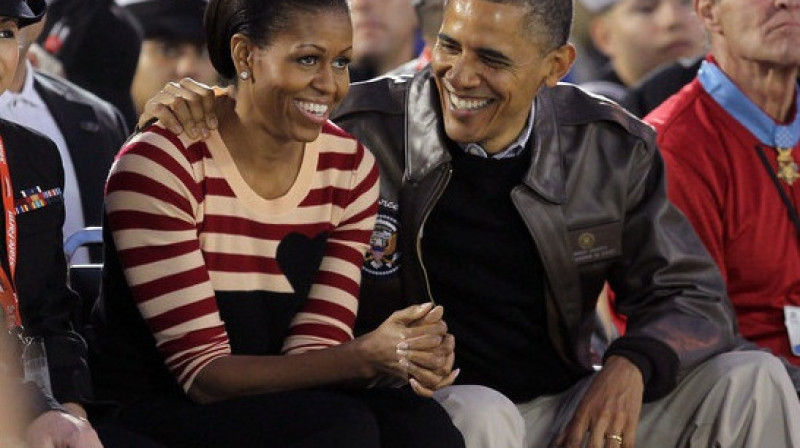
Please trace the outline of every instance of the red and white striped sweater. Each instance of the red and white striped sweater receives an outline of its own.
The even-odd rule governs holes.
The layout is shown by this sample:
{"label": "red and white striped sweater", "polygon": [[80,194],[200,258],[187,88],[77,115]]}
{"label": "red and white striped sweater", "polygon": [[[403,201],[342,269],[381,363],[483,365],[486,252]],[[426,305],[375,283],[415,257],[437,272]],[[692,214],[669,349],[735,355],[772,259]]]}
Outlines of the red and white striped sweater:
{"label": "red and white striped sweater", "polygon": [[361,144],[329,122],[316,141],[306,144],[302,164],[293,187],[284,196],[269,201],[260,197],[245,183],[217,132],[204,142],[176,136],[156,125],[134,138],[121,152],[107,182],[106,199],[107,220],[127,284],[139,310],[155,337],[157,348],[184,390],[188,390],[199,371],[212,360],[230,354],[289,354],[332,346],[351,339],[356,312],[361,267],[377,212],[378,173],[374,158]]}

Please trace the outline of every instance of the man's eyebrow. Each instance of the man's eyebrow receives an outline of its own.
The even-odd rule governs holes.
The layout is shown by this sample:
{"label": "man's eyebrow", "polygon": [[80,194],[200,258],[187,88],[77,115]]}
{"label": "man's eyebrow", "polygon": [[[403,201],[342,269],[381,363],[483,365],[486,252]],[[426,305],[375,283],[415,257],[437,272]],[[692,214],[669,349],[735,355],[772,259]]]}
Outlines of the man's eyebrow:
{"label": "man's eyebrow", "polygon": [[[512,64],[513,60],[500,51],[490,48],[480,47],[475,50],[481,56],[490,59],[494,61],[508,64]],[[456,40],[444,33],[439,33],[438,38],[443,42],[450,45],[459,47],[462,45]]]}

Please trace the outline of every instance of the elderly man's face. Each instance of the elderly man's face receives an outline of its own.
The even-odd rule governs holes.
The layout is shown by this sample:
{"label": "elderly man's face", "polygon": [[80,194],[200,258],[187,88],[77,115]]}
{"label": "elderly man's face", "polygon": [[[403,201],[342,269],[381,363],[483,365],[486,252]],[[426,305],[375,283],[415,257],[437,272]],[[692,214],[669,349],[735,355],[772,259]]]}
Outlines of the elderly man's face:
{"label": "elderly man's face", "polygon": [[526,19],[523,8],[515,5],[494,3],[486,0],[450,0],[446,7],[442,27],[432,54],[432,64],[439,93],[446,133],[452,140],[462,143],[478,143],[488,152],[493,153],[502,150],[515,140],[524,127],[535,96],[543,84],[555,84],[571,65],[574,51],[570,45],[546,53],[543,45],[527,33],[522,25]]}
{"label": "elderly man's face", "polygon": [[698,14],[711,34],[717,36],[718,48],[713,48],[714,54],[725,53],[729,57],[757,63],[793,68],[800,66],[800,0],[786,0],[782,1],[770,0],[698,0]]}

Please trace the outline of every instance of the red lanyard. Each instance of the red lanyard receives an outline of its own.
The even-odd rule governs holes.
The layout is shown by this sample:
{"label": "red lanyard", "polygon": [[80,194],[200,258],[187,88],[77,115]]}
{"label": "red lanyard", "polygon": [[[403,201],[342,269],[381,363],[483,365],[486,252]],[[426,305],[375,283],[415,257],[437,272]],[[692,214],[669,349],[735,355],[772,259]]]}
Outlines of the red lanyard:
{"label": "red lanyard", "polygon": [[10,276],[10,280],[4,269],[0,268],[0,299],[6,318],[6,326],[9,331],[21,327],[21,321],[16,290],[13,281],[15,277],[17,254],[17,238],[16,215],[10,173],[8,165],[4,143],[0,135],[0,183],[2,183],[2,195],[5,218],[5,236]]}

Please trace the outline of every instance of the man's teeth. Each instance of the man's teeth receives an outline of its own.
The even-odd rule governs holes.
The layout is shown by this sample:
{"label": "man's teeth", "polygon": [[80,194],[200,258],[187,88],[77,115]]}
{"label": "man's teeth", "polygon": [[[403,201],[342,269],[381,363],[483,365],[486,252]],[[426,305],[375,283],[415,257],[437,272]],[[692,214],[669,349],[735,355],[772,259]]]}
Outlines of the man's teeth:
{"label": "man's teeth", "polygon": [[450,95],[450,100],[455,108],[458,109],[475,110],[484,107],[489,104],[490,100],[489,99],[479,100],[470,100],[462,99],[451,93]]}
{"label": "man's teeth", "polygon": [[330,106],[323,104],[314,103],[306,102],[297,102],[298,105],[304,110],[314,115],[320,116],[324,116],[327,112]]}

